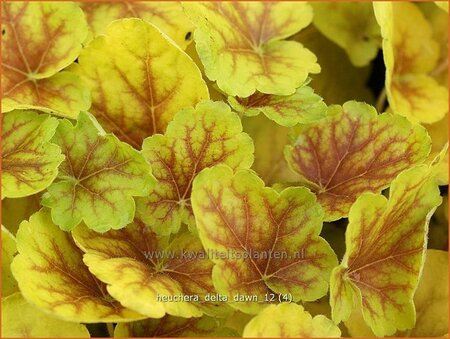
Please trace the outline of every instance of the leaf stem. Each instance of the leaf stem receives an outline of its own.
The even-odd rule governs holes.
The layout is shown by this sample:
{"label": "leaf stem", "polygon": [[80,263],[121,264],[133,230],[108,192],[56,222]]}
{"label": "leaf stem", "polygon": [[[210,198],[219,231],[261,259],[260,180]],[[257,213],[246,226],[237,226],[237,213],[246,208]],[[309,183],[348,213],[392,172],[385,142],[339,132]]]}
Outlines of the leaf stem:
{"label": "leaf stem", "polygon": [[377,112],[381,112],[384,108],[384,107],[386,100],[387,95],[386,88],[387,87],[383,87],[383,88],[379,95],[377,99],[375,109],[376,107]]}

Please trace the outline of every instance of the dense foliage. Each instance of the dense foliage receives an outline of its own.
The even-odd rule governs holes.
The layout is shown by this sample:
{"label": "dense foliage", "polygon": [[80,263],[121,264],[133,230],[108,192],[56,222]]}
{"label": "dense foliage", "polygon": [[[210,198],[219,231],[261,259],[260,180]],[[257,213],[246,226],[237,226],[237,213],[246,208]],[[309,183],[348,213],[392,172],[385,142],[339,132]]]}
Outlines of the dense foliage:
{"label": "dense foliage", "polygon": [[2,337],[293,337],[443,336],[448,333],[448,151],[448,3],[368,2],[134,2],[2,2]]}

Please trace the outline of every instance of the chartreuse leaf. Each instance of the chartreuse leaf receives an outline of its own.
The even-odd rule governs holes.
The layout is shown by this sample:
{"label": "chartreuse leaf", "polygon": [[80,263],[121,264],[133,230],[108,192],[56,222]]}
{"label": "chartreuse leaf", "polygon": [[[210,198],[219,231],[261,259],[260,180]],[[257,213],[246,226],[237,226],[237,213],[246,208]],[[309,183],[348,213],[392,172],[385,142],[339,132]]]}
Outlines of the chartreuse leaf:
{"label": "chartreuse leaf", "polygon": [[35,112],[17,110],[3,115],[2,132],[2,197],[10,197],[14,198],[28,196],[41,191],[50,185],[57,175],[59,164],[63,161],[64,157],[61,153],[61,149],[56,145],[50,142],[58,125],[57,119],[44,115],[39,115]]}
{"label": "chartreuse leaf", "polygon": [[375,2],[374,6],[376,18],[380,26],[383,39],[383,51],[386,68],[386,89],[390,107],[395,113],[403,115],[414,121],[426,123],[433,123],[441,120],[448,111],[448,90],[429,75],[437,66],[440,52],[439,45],[433,38],[433,31],[429,23],[415,4],[404,2]]}
{"label": "chartreuse leaf", "polygon": [[389,200],[382,195],[368,193],[361,195],[351,208],[349,215],[349,223],[346,233],[346,252],[340,265],[332,271],[330,286],[330,301],[332,308],[332,317],[335,322],[346,321],[355,307],[362,307],[363,317],[376,336],[393,335],[395,331],[413,328],[415,321],[415,314],[413,302],[413,296],[416,289],[423,264],[425,243],[429,220],[436,207],[441,203],[438,186],[430,168],[424,164],[404,171],[392,182]]}
{"label": "chartreuse leaf", "polygon": [[65,320],[70,321],[87,323],[104,322],[115,322],[127,320],[142,319],[141,315],[124,308],[108,294],[104,285],[91,274],[82,260],[82,253],[74,243],[70,234],[59,229],[52,221],[48,210],[42,209],[31,217],[29,221],[23,221],[20,226],[16,237],[18,253],[14,258],[11,269],[18,283],[20,290],[27,301],[45,311]]}
{"label": "chartreuse leaf", "polygon": [[377,193],[389,186],[390,182],[403,170],[426,159],[430,151],[431,143],[425,129],[419,125],[413,125],[401,116],[385,114],[379,115],[373,107],[364,103],[350,101],[341,106],[329,106],[327,118],[317,122],[300,126],[296,131],[297,138],[294,144],[286,147],[285,156],[292,169],[302,177],[301,182],[310,187],[317,194],[319,202],[325,210],[325,220],[329,221],[334,220],[347,216],[350,207],[360,194],[367,192]]}
{"label": "chartreuse leaf", "polygon": [[73,3],[35,2],[2,2],[2,113],[16,109],[23,109],[34,108],[56,114],[73,118],[77,116],[80,110],[87,110],[90,105],[90,98],[89,93],[82,85],[80,80],[76,75],[66,72],[57,73],[73,62],[77,57],[81,49],[81,45],[87,34],[87,25],[82,12],[78,5]]}
{"label": "chartreuse leaf", "polygon": [[295,301],[304,300],[316,300],[327,293],[330,270],[337,264],[336,256],[326,242],[319,235],[321,229],[323,213],[314,196],[309,190],[303,187],[288,188],[280,193],[271,188],[265,188],[262,180],[249,170],[240,170],[235,173],[227,166],[220,165],[203,170],[194,180],[192,202],[200,238],[206,250],[210,252],[219,253],[211,258],[215,265],[212,276],[214,284],[218,292],[228,296],[231,306],[244,312],[255,314],[265,307],[264,302],[273,294],[277,301],[286,296]]}
{"label": "chartreuse leaf", "polygon": [[2,225],[1,228],[1,236],[2,258],[2,283],[1,294],[3,298],[11,294],[19,291],[18,288],[17,283],[11,272],[10,266],[14,256],[17,252],[16,241],[13,235]]}
{"label": "chartreuse leaf", "polygon": [[304,337],[309,338],[333,338],[341,336],[341,331],[331,320],[322,315],[318,315],[313,318],[302,306],[294,303],[282,303],[277,305],[272,305],[263,310],[248,323],[244,330],[243,337],[258,338],[262,338],[293,337],[300,338]]}
{"label": "chartreuse leaf", "polygon": [[[448,128],[448,114],[443,119],[433,124],[428,125],[424,125],[426,128],[430,137],[432,141],[432,146],[430,154],[427,160],[431,163],[435,158],[440,156],[442,151],[449,139]],[[448,149],[443,155],[443,159],[437,164],[436,169],[436,173],[439,185],[447,185],[449,181],[449,166]]]}
{"label": "chartreuse leaf", "polygon": [[19,292],[2,299],[2,309],[1,316],[2,320],[1,337],[6,338],[89,338],[90,335],[85,325],[63,321],[63,320],[49,316],[38,308],[28,303]]}
{"label": "chartreuse leaf", "polygon": [[368,103],[374,103],[373,95],[367,85],[371,71],[372,66],[356,67],[350,62],[348,55],[344,50],[320,33],[313,24],[306,29],[295,35],[293,39],[301,43],[316,55],[321,68],[321,73],[311,75],[311,86],[324,100],[328,104],[342,104],[349,100],[353,100],[364,101]]}
{"label": "chartreuse leaf", "polygon": [[[203,313],[212,314],[219,311],[214,304],[203,302],[207,293],[216,294],[211,280],[212,262],[206,258],[202,246],[198,238],[188,232],[178,235],[169,242],[169,237],[158,237],[146,226],[139,221],[128,225],[125,229],[103,233],[97,233],[81,225],[74,229],[73,234],[79,247],[85,251],[84,260],[93,274],[107,285],[108,292],[123,305],[149,317],[160,318],[167,314],[184,317],[200,317]],[[180,298],[181,294],[189,299]],[[199,300],[194,300],[197,295]],[[222,308],[227,306],[223,303]]]}
{"label": "chartreuse leaf", "polygon": [[94,39],[82,52],[79,58],[79,67],[74,67],[75,72],[83,78],[92,93],[93,106],[91,111],[106,130],[115,133],[120,139],[139,149],[144,138],[156,133],[163,133],[175,114],[182,108],[194,106],[198,101],[209,98],[206,85],[199,70],[193,61],[172,42],[156,27],[140,19],[124,19],[113,22],[106,30],[105,34]]}
{"label": "chartreuse leaf", "polygon": [[255,117],[242,117],[242,123],[244,131],[249,134],[253,141],[255,149],[255,160],[252,168],[265,183],[269,186],[278,182],[291,182],[296,181],[299,177],[289,167],[283,155],[284,148],[290,140],[290,128],[282,126],[269,119],[265,115],[261,114]]}
{"label": "chartreuse leaf", "polygon": [[223,326],[223,320],[206,316],[198,318],[183,318],[170,316],[166,316],[161,319],[150,319],[134,322],[117,324],[114,333],[114,338],[153,337],[201,337],[215,338],[218,337],[238,337],[238,334],[233,330]]}
{"label": "chartreuse leaf", "polygon": [[12,234],[16,234],[20,223],[24,220],[28,220],[30,216],[41,208],[40,203],[40,194],[37,194],[29,196],[20,198],[6,198],[1,201],[1,213],[2,225],[8,229]]}
{"label": "chartreuse leaf", "polygon": [[123,18],[132,17],[140,18],[153,24],[159,28],[172,39],[184,50],[192,40],[193,25],[184,13],[181,4],[177,2],[142,1],[140,2],[86,2],[79,4],[86,15],[87,21],[94,35],[96,36],[104,33],[106,28],[112,21]]}
{"label": "chartreuse leaf", "polygon": [[234,169],[241,168],[249,168],[253,162],[253,144],[251,139],[247,134],[243,133],[241,123],[238,116],[225,104],[221,102],[203,101],[195,107],[180,111],[169,125],[165,135],[155,135],[145,140],[143,146],[143,154],[152,167],[152,171],[158,182],[152,189],[148,197],[137,199],[137,207],[139,218],[147,224],[158,234],[176,233],[182,223],[188,224],[191,228],[195,228],[190,199],[193,180],[202,169],[218,164],[226,164]]}
{"label": "chartreuse leaf", "polygon": [[[448,276],[443,272],[448,272],[448,252],[435,250],[427,250],[425,262],[422,274],[416,291],[414,297],[414,303],[417,317],[414,328],[407,331],[400,332],[395,332],[395,337],[444,337],[448,332]],[[352,337],[376,337],[364,321],[360,308],[353,310],[349,320],[344,323]]]}
{"label": "chartreuse leaf", "polygon": [[435,1],[435,4],[446,12],[448,13],[448,11],[449,5],[447,1]]}
{"label": "chartreuse leaf", "polygon": [[262,113],[270,119],[283,126],[291,127],[299,123],[305,123],[321,119],[325,116],[326,106],[321,97],[317,95],[311,87],[305,86],[300,86],[293,95],[285,96],[281,96],[265,94],[258,92],[247,98],[229,97],[228,101],[234,110],[247,116],[255,116]]}
{"label": "chartreuse leaf", "polygon": [[97,123],[92,116],[87,113],[82,112],[75,127],[67,120],[61,121],[52,140],[61,147],[66,158],[60,167],[57,179],[48,189],[42,200],[42,205],[51,208],[52,221],[64,230],[70,230],[82,221],[89,227],[98,231],[121,228],[125,226],[133,220],[135,211],[134,196],[145,196],[154,180],[150,173],[150,167],[142,156],[129,145],[118,140],[114,135],[106,134],[100,130]]}
{"label": "chartreuse leaf", "polygon": [[319,73],[320,67],[316,62],[315,55],[295,41],[282,41],[312,23],[312,9],[309,4],[304,3],[272,2],[217,2],[213,3],[199,2],[187,2],[183,4],[188,15],[197,28],[194,33],[197,51],[204,66],[207,77],[216,82],[219,88],[230,96],[248,97],[257,91],[268,94],[285,95],[293,94],[298,87],[306,80],[309,73]]}
{"label": "chartreuse leaf", "polygon": [[345,50],[353,64],[358,67],[367,65],[370,61],[376,57],[379,48],[381,44],[380,30],[374,15],[372,3],[368,2],[350,3],[352,2],[313,2],[312,4],[314,11],[313,23],[321,33]]}

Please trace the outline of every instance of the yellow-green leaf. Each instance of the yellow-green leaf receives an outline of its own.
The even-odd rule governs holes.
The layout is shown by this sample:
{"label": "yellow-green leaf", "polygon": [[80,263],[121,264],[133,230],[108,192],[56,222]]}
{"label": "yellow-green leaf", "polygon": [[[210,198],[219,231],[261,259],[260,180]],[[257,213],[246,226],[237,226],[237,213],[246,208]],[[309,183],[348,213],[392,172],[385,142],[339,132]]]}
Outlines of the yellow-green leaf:
{"label": "yellow-green leaf", "polygon": [[373,95],[369,89],[367,84],[372,67],[371,65],[363,67],[355,67],[350,61],[346,52],[319,32],[315,26],[311,25],[306,29],[295,35],[293,39],[301,43],[316,55],[321,68],[321,73],[311,75],[312,80],[310,84],[317,94],[321,96],[327,104],[342,104],[347,101],[352,100],[364,101],[368,103],[374,103]]}
{"label": "yellow-green leaf", "polygon": [[78,67],[74,67],[74,71],[81,76],[92,93],[92,107],[90,112],[94,114],[105,129],[116,134],[120,139],[139,149],[144,138],[157,133],[163,133],[174,116],[180,109],[193,106],[200,101],[209,97],[206,85],[199,70],[193,61],[161,32],[157,27],[140,19],[123,19],[114,22],[107,28],[105,34],[94,39],[80,55]]}
{"label": "yellow-green leaf", "polygon": [[197,50],[209,79],[216,81],[219,88],[230,96],[248,97],[257,91],[268,94],[285,95],[293,94],[298,87],[306,80],[309,73],[319,73],[320,67],[316,62],[314,54],[295,41],[286,41],[282,40],[296,33],[311,23],[312,17],[312,9],[309,4],[303,3],[273,2],[198,2],[194,3],[186,2],[184,5],[186,12],[197,28],[194,33]]}
{"label": "yellow-green leaf", "polygon": [[66,160],[60,165],[58,177],[43,196],[42,205],[51,208],[52,220],[64,230],[70,230],[82,221],[89,227],[98,231],[121,228],[127,225],[133,220],[135,212],[135,204],[133,196],[146,196],[154,180],[150,173],[150,167],[141,154],[135,150],[129,145],[118,140],[116,136],[110,134],[106,134],[102,131],[93,117],[87,113],[82,112],[75,127],[67,120],[61,121],[52,140],[61,147]]}
{"label": "yellow-green leaf", "polygon": [[374,16],[372,3],[368,2],[313,2],[314,15],[313,22],[319,31],[346,51],[351,61],[355,66],[359,67],[367,65],[370,61],[376,57],[379,48],[381,44],[381,39],[379,27]]}
{"label": "yellow-green leaf", "polygon": [[279,337],[283,338],[287,337],[304,338],[335,338],[341,336],[341,331],[331,320],[322,315],[318,315],[313,318],[302,306],[292,303],[282,303],[278,305],[271,305],[262,311],[247,324],[244,330],[243,337],[252,338],[275,338]]}
{"label": "yellow-green leaf", "polygon": [[139,218],[151,227],[158,234],[176,233],[183,223],[188,224],[190,228],[195,228],[190,199],[193,180],[202,169],[218,164],[226,164],[234,169],[243,168],[249,168],[253,162],[253,143],[249,136],[242,132],[242,127],[238,116],[225,104],[221,102],[203,101],[195,107],[180,111],[169,125],[165,135],[155,135],[145,140],[143,146],[143,154],[152,167],[152,171],[159,183],[152,188],[149,197],[137,199],[137,211]]}
{"label": "yellow-green leaf", "polygon": [[6,198],[1,201],[1,213],[2,225],[6,227],[12,234],[16,234],[20,223],[24,220],[28,220],[30,216],[40,209],[40,205],[41,195],[39,194],[29,196],[20,198]]}
{"label": "yellow-green leaf", "polygon": [[349,214],[349,223],[346,233],[346,243],[347,249],[341,264],[332,271],[330,286],[330,301],[332,308],[332,317],[335,322],[346,321],[355,307],[362,307],[363,318],[377,336],[393,335],[397,330],[406,330],[414,327],[415,317],[413,298],[423,265],[426,238],[429,220],[435,209],[442,201],[437,184],[430,168],[424,164],[402,172],[391,184],[389,200],[383,196],[370,193],[363,194],[353,205]]}
{"label": "yellow-green leaf", "polygon": [[438,7],[442,9],[446,12],[448,13],[449,5],[447,1],[435,1],[435,3]]}
{"label": "yellow-green leaf", "polygon": [[449,309],[448,305],[449,301],[448,294],[449,285],[448,276],[448,252],[435,250],[427,250],[425,262],[421,278],[414,296],[414,303],[417,314],[415,328],[405,334],[410,337],[434,337],[443,336],[449,332],[448,325],[449,313]]}
{"label": "yellow-green leaf", "polygon": [[300,86],[293,95],[285,96],[270,95],[261,93],[256,93],[247,98],[229,97],[228,101],[234,110],[247,116],[255,116],[262,113],[278,124],[287,127],[291,127],[299,123],[306,123],[319,120],[325,116],[326,106],[323,102],[321,97],[317,95],[311,87],[305,86]]}
{"label": "yellow-green leaf", "polygon": [[[322,225],[323,212],[312,193],[304,187],[289,188],[278,194],[274,189],[264,187],[264,182],[250,170],[239,170],[235,173],[227,166],[220,165],[203,170],[194,181],[192,199],[193,208],[200,238],[206,250],[220,253],[211,258],[215,265],[213,272],[213,282],[218,292],[228,296],[229,300],[240,300],[229,305],[246,313],[258,313],[270,300],[272,294],[277,301],[285,297],[291,297],[295,301],[303,300],[307,301],[316,300],[327,293],[330,270],[337,264],[336,256],[329,246],[319,235]],[[241,296],[248,299],[242,301]]]}
{"label": "yellow-green leaf", "polygon": [[426,123],[433,123],[442,119],[448,111],[448,90],[437,82],[430,74],[436,67],[438,63],[440,52],[439,44],[434,40],[432,28],[430,24],[415,4],[406,2],[375,2],[374,6],[376,18],[380,26],[383,39],[383,51],[386,68],[386,89],[390,107],[394,113],[406,116],[411,120]]}
{"label": "yellow-green leaf", "polygon": [[[169,241],[169,237],[159,237],[146,226],[140,222],[134,222],[122,230],[99,233],[90,230],[83,225],[78,226],[73,232],[74,237],[79,247],[85,251],[84,260],[93,274],[107,285],[108,292],[124,306],[152,318],[160,318],[167,314],[183,317],[200,317],[203,313],[214,314],[227,305],[223,304],[216,310],[217,306],[213,303],[204,302],[207,294],[215,294],[211,278],[211,273],[213,265],[204,255],[202,246],[198,238],[189,233],[182,233]],[[192,299],[182,299],[182,295]]]}
{"label": "yellow-green leaf", "polygon": [[48,315],[26,301],[19,292],[6,298],[2,298],[2,310],[1,314],[2,322],[1,334],[2,338],[89,338],[90,335],[85,325],[77,323],[67,322]]}
{"label": "yellow-green leaf", "polygon": [[419,125],[414,125],[402,116],[385,114],[379,115],[373,107],[364,103],[350,101],[341,106],[334,105],[328,108],[327,118],[317,122],[303,125],[298,127],[295,132],[297,136],[294,144],[286,147],[285,156],[292,169],[302,177],[301,182],[311,188],[317,195],[319,202],[325,210],[325,220],[330,221],[347,216],[351,206],[362,193],[367,192],[377,193],[389,186],[390,182],[402,171],[415,164],[423,162],[430,152],[431,143],[425,129]]}
{"label": "yellow-green leaf", "polygon": [[[415,325],[413,329],[406,331],[395,333],[394,337],[444,337],[448,332],[448,275],[443,273],[448,271],[448,252],[433,250],[427,250],[425,262],[420,281],[414,296],[414,303],[417,317]],[[352,337],[360,337],[371,338],[376,336],[365,323],[360,308],[354,309],[349,319],[345,324],[349,331]]]}
{"label": "yellow-green leaf", "polygon": [[44,115],[39,115],[35,112],[18,110],[3,115],[2,130],[2,197],[9,197],[14,198],[28,196],[41,191],[50,185],[58,174],[58,167],[64,158],[59,147],[49,141],[53,136],[58,125],[57,119]]}
{"label": "yellow-green leaf", "polygon": [[[445,146],[449,139],[448,128],[448,113],[443,119],[433,124],[427,125],[429,124],[423,125],[427,130],[430,137],[432,141],[432,146],[430,154],[427,160],[430,164],[436,157],[438,157]],[[444,155],[443,160],[437,164],[436,169],[436,174],[440,185],[447,185],[449,181],[449,166],[448,149]]]}
{"label": "yellow-green leaf", "polygon": [[82,253],[74,243],[70,234],[59,229],[52,221],[49,211],[42,209],[31,217],[29,221],[22,222],[16,235],[18,253],[15,257],[11,266],[12,271],[19,285],[20,290],[27,301],[43,310],[60,318],[69,321],[88,323],[103,322],[114,322],[137,319],[143,319],[141,315],[124,308],[107,293],[106,286],[92,275],[82,260]]}
{"label": "yellow-green leaf", "polygon": [[13,258],[17,251],[16,245],[16,241],[13,235],[2,225],[1,227],[1,231],[2,263],[2,285],[1,294],[3,298],[8,296],[14,293],[19,291],[16,281],[12,274],[10,267]]}
{"label": "yellow-green leaf", "polygon": [[166,316],[161,319],[150,319],[134,322],[117,324],[114,333],[114,338],[153,337],[169,337],[173,338],[190,337],[206,337],[210,338],[223,337],[237,337],[237,332],[223,326],[223,321],[219,319],[206,316],[198,318],[182,318],[170,316]]}
{"label": "yellow-green leaf", "polygon": [[253,141],[255,149],[255,160],[252,168],[265,183],[269,186],[278,182],[293,182],[298,180],[298,176],[290,169],[283,155],[284,148],[289,141],[290,128],[284,127],[267,118],[266,116],[261,114],[255,117],[242,117],[242,123],[244,131],[249,134]]}
{"label": "yellow-green leaf", "polygon": [[16,109],[24,109],[33,108],[60,115],[75,118],[81,110],[87,110],[90,105],[90,98],[89,93],[82,85],[79,78],[73,74],[65,72],[57,73],[72,63],[77,57],[81,49],[81,45],[87,34],[87,25],[83,14],[77,3],[39,2],[2,2],[2,113]]}
{"label": "yellow-green leaf", "polygon": [[137,2],[84,2],[80,4],[86,16],[87,21],[94,35],[97,36],[104,33],[108,25],[115,20],[132,17],[140,18],[155,25],[171,38],[184,50],[192,40],[192,32],[194,27],[185,14],[180,3],[176,2],[143,1]]}

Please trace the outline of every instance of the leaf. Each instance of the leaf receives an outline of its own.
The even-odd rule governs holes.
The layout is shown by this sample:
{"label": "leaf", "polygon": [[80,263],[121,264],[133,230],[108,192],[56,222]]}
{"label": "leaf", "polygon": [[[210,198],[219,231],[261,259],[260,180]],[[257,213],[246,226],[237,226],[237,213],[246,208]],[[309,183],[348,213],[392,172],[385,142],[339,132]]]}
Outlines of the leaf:
{"label": "leaf", "polygon": [[213,281],[218,293],[228,295],[230,301],[240,296],[255,298],[242,302],[230,303],[231,306],[244,312],[255,314],[264,307],[265,294],[291,294],[293,301],[306,300],[316,300],[327,293],[329,273],[338,260],[330,247],[319,235],[321,229],[323,213],[311,192],[303,187],[289,188],[279,193],[272,189],[264,187],[264,183],[250,170],[239,170],[234,174],[228,166],[219,165],[202,171],[194,180],[192,202],[200,238],[206,250],[219,253],[211,258],[215,265],[213,272]]}
{"label": "leaf", "polygon": [[307,123],[313,121],[319,120],[325,116],[326,105],[323,102],[321,97],[317,95],[311,87],[303,86],[296,90],[295,94],[288,96],[279,96],[260,93],[256,93],[247,98],[232,97],[228,97],[228,101],[234,110],[247,116],[255,116],[262,113],[278,124],[287,127],[291,127],[299,123]]}
{"label": "leaf", "polygon": [[[124,306],[152,318],[160,318],[167,314],[183,317],[200,317],[203,313],[215,314],[217,306],[211,303],[200,303],[208,293],[215,294],[211,279],[212,263],[200,254],[203,250],[201,243],[196,237],[189,233],[181,234],[169,241],[169,237],[158,237],[146,226],[139,221],[128,225],[125,229],[103,233],[97,233],[81,225],[74,230],[74,237],[78,245],[85,252],[84,261],[95,276],[108,285],[108,292]],[[192,296],[192,300],[170,300],[181,295]],[[199,300],[194,300],[197,295]]]}
{"label": "leaf", "polygon": [[372,65],[361,67],[355,67],[350,61],[346,52],[319,32],[315,26],[311,25],[306,29],[295,35],[292,39],[301,43],[316,55],[321,68],[321,73],[311,75],[312,80],[310,84],[317,94],[321,96],[327,104],[342,104],[347,101],[352,100],[364,101],[368,103],[375,103],[373,96],[368,87],[369,76],[372,70]]}
{"label": "leaf", "polygon": [[2,132],[2,197],[8,197],[15,198],[27,196],[34,194],[43,190],[50,185],[58,174],[58,167],[64,158],[61,154],[61,150],[58,146],[50,142],[50,140],[54,134],[58,124],[57,120],[46,115],[39,115],[32,111],[14,111],[3,115]]}
{"label": "leaf", "polygon": [[42,209],[31,217],[29,221],[23,221],[20,226],[16,237],[19,254],[15,256],[11,268],[25,299],[47,313],[52,314],[63,320],[86,323],[108,322],[140,319],[144,317],[124,308],[106,292],[106,287],[92,275],[82,261],[82,252],[78,249],[69,233],[63,232],[52,222],[49,211]]}
{"label": "leaf", "polygon": [[449,290],[448,275],[444,273],[448,271],[448,252],[435,250],[427,250],[425,262],[422,274],[414,297],[414,301],[417,317],[415,328],[406,334],[411,337],[434,337],[443,336],[448,333],[448,314],[449,310],[448,305],[448,288]]}
{"label": "leaf", "polygon": [[[403,115],[414,121],[426,123],[433,123],[442,119],[448,111],[448,90],[443,86],[439,85],[435,79],[428,74],[433,71],[437,65],[440,53],[438,44],[433,38],[433,32],[430,25],[416,5],[404,2],[393,3],[387,2],[379,2],[374,4],[376,18],[381,28],[383,39],[383,51],[386,68],[386,87],[390,108],[397,114]],[[409,20],[404,20],[405,16]]]}
{"label": "leaf", "polygon": [[190,198],[193,180],[202,169],[218,164],[226,164],[234,169],[243,168],[249,168],[253,162],[253,144],[251,139],[247,134],[243,133],[241,123],[238,116],[225,104],[221,102],[203,101],[195,107],[180,111],[169,125],[165,135],[155,135],[145,140],[143,146],[143,153],[147,160],[151,164],[153,173],[158,181],[148,197],[137,199],[138,217],[159,234],[177,233],[182,223],[188,224],[190,228],[195,229],[195,223],[192,211]]}
{"label": "leaf", "polygon": [[314,11],[313,23],[321,33],[345,50],[354,66],[361,67],[367,65],[376,57],[381,41],[380,31],[373,12],[373,5],[369,2],[361,2],[357,3],[343,2],[339,3],[333,2],[314,2],[312,4]]}
{"label": "leaf", "polygon": [[193,26],[184,13],[181,4],[177,2],[143,1],[141,2],[89,2],[81,3],[80,5],[86,15],[87,21],[94,35],[97,36],[104,33],[106,28],[112,21],[124,18],[134,17],[140,18],[153,24],[175,41],[184,50],[192,40],[192,36]]}
{"label": "leaf", "polygon": [[151,24],[139,19],[123,19],[114,22],[107,28],[105,34],[94,39],[80,55],[78,67],[74,67],[74,71],[81,76],[92,93],[92,107],[90,112],[94,114],[105,129],[116,134],[120,139],[139,149],[144,138],[157,133],[163,133],[175,114],[183,108],[193,106],[200,101],[209,97],[206,85],[199,70],[191,59],[168,39],[161,31]]}
{"label": "leaf", "polygon": [[435,3],[438,7],[442,9],[446,12],[448,13],[448,7],[449,9],[448,2],[446,1],[435,1]]}
{"label": "leaf", "polygon": [[33,108],[63,116],[76,118],[80,110],[87,110],[90,105],[89,92],[81,86],[80,79],[73,74],[65,72],[57,73],[72,63],[77,57],[81,49],[81,45],[87,34],[87,25],[82,12],[76,3],[26,2],[3,2],[2,7],[2,90],[3,94],[2,105],[2,113],[16,109],[26,109]]}
{"label": "leaf", "polygon": [[[448,272],[448,252],[433,250],[427,250],[425,262],[421,278],[414,297],[414,301],[417,318],[414,328],[410,330],[396,333],[394,337],[444,337],[448,332],[448,276],[441,272]],[[365,323],[360,308],[353,311],[346,325],[352,337],[376,337]]]}
{"label": "leaf", "polygon": [[2,263],[2,283],[1,292],[2,298],[6,297],[14,293],[19,291],[16,281],[11,272],[10,266],[14,256],[17,252],[16,241],[13,235],[2,225],[1,227],[1,231]]}
{"label": "leaf", "polygon": [[67,120],[61,121],[52,140],[61,147],[62,151],[66,158],[60,167],[58,176],[54,183],[50,186],[42,201],[42,205],[51,208],[52,221],[64,230],[70,230],[84,220],[87,226],[98,231],[105,231],[124,227],[133,220],[135,211],[134,196],[146,196],[153,181],[149,166],[141,155],[130,146],[119,141],[114,135],[106,134],[98,129],[97,123],[89,114],[82,112],[75,127]]}
{"label": "leaf", "polygon": [[269,186],[278,182],[292,182],[298,180],[298,175],[289,169],[288,165],[283,155],[283,151],[285,146],[290,140],[289,136],[290,132],[290,128],[284,127],[267,118],[265,115],[259,115],[255,117],[242,117],[242,123],[244,131],[252,138],[255,148],[255,160],[252,168],[265,183]]}
{"label": "leaf", "polygon": [[431,147],[429,138],[424,128],[419,125],[413,125],[401,116],[385,114],[379,115],[373,107],[364,103],[349,101],[342,106],[329,106],[327,118],[317,122],[300,126],[296,131],[297,138],[294,144],[286,147],[285,156],[292,169],[302,177],[301,182],[311,188],[317,195],[319,202],[325,210],[325,221],[331,221],[347,216],[350,207],[362,193],[367,192],[377,193],[389,186],[390,182],[403,170],[424,161],[428,155]]}
{"label": "leaf", "polygon": [[12,199],[13,198],[4,198],[1,202],[1,217],[3,226],[10,232],[13,234],[16,234],[20,223],[24,220],[28,220],[30,216],[40,209],[40,194],[25,197]]}
{"label": "leaf", "polygon": [[349,214],[349,223],[346,233],[346,243],[347,249],[341,264],[332,271],[330,286],[330,301],[332,308],[332,317],[335,322],[346,321],[356,304],[362,307],[364,319],[378,337],[392,334],[397,330],[405,330],[414,327],[415,317],[413,296],[417,286],[423,264],[425,244],[429,220],[436,207],[441,203],[438,187],[429,167],[424,164],[402,172],[391,184],[389,200],[383,196],[370,193],[363,194],[353,205]]}
{"label": "leaf", "polygon": [[19,292],[6,298],[2,298],[2,338],[39,338],[43,337],[50,338],[89,338],[90,335],[85,325],[63,321],[57,318],[53,318],[27,302]]}
{"label": "leaf", "polygon": [[197,27],[194,33],[197,51],[205,68],[205,73],[210,80],[216,81],[219,88],[230,96],[248,97],[257,91],[268,94],[283,95],[291,95],[306,80],[309,73],[318,73],[320,68],[313,53],[294,41],[282,41],[310,24],[312,17],[312,9],[307,3],[286,3],[266,2],[256,3],[244,2],[240,3],[236,2],[195,3],[187,2],[183,5],[188,16]]}
{"label": "leaf", "polygon": [[448,223],[449,225],[448,216],[448,194],[443,197],[443,203],[437,208],[430,221],[429,229],[429,233],[427,247],[430,249],[448,250],[449,244],[449,230]]}
{"label": "leaf", "polygon": [[295,337],[299,338],[304,337],[308,338],[310,337],[314,338],[318,337],[323,338],[333,338],[341,336],[341,331],[331,320],[322,315],[318,315],[313,318],[302,306],[292,303],[282,303],[278,305],[272,305],[263,310],[248,323],[244,330],[243,337],[273,338],[280,337]]}
{"label": "leaf", "polygon": [[[432,146],[430,154],[426,162],[432,163],[435,158],[439,156],[442,150],[445,146],[449,139],[448,130],[448,114],[443,119],[433,124],[429,125],[424,125],[432,141]],[[436,167],[436,172],[439,184],[442,185],[448,185],[449,179],[449,169],[448,150],[444,155],[444,159]]]}
{"label": "leaf", "polygon": [[183,318],[168,316],[166,316],[161,319],[148,319],[135,322],[118,324],[115,329],[114,334],[114,338],[151,337],[173,337],[206,337],[210,338],[223,337],[237,337],[237,335],[234,331],[223,326],[220,320],[211,317],[205,316],[198,318]]}

